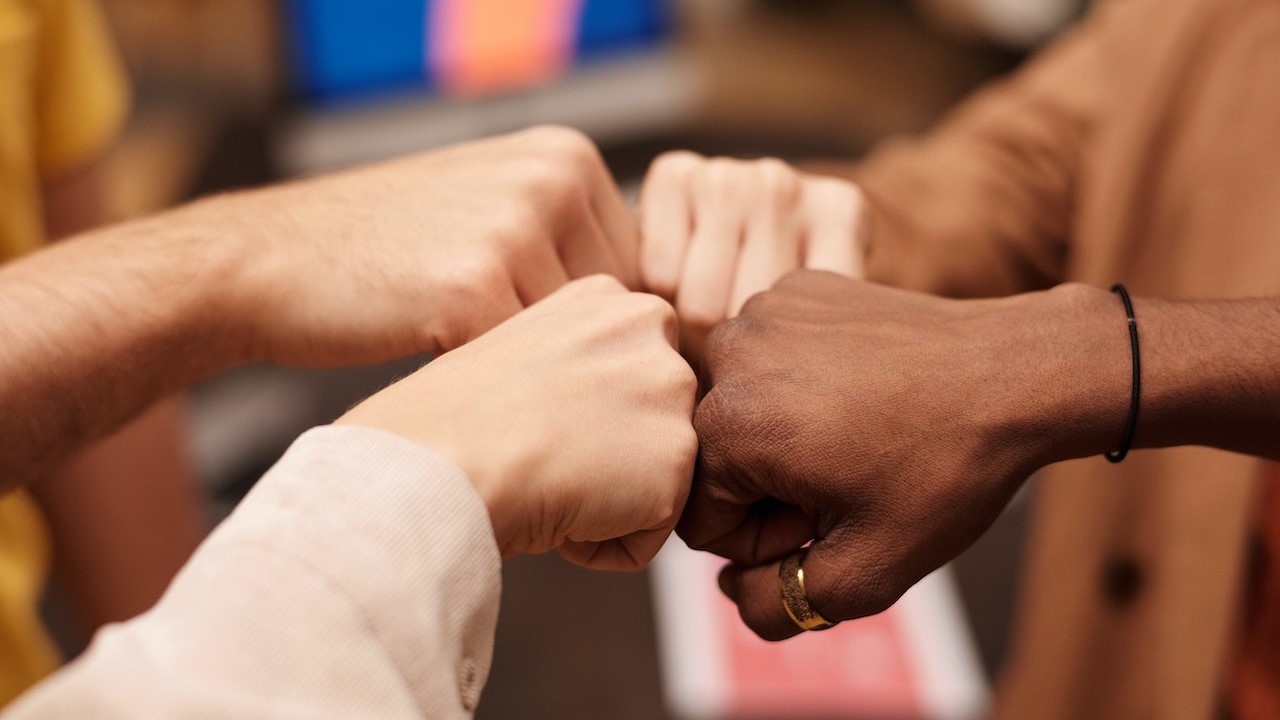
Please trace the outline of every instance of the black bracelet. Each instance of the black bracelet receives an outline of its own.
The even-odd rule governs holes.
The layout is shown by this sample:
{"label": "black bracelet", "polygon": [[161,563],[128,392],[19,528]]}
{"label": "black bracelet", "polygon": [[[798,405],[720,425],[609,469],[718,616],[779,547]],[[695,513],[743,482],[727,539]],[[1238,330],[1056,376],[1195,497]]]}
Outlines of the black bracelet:
{"label": "black bracelet", "polygon": [[1119,450],[1113,453],[1109,452],[1105,454],[1106,459],[1112,463],[1119,463],[1125,458],[1131,448],[1136,430],[1141,392],[1141,371],[1137,325],[1133,305],[1127,289],[1121,284],[1112,285],[1111,291],[1120,295],[1126,312],[1132,353],[1132,383],[1131,400],[1127,423]]}

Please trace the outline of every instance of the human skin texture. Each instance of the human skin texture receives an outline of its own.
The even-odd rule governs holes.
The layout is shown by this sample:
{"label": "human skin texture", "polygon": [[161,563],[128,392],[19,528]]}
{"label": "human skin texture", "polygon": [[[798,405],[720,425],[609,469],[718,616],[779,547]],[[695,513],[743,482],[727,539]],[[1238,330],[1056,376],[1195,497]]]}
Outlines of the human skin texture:
{"label": "human skin texture", "polygon": [[[745,623],[765,639],[782,640],[799,632],[778,598],[778,561],[812,540],[804,565],[810,605],[830,621],[849,619],[881,612],[918,580],[965,549],[989,526],[1025,478],[1045,464],[1117,450],[1126,423],[1132,378],[1127,320],[1117,296],[1082,284],[993,300],[952,300],[864,283],[828,273],[798,271],[748,302],[740,316],[721,325],[707,339],[703,396],[694,418],[701,445],[693,489],[678,531],[689,544],[731,559],[720,586],[737,604]],[[1280,305],[1279,299],[1182,303],[1135,297],[1143,366],[1139,422],[1135,448],[1197,444],[1280,459]]]}
{"label": "human skin texture", "polygon": [[211,198],[165,214],[80,236],[0,268],[0,365],[0,481],[6,490],[42,477],[76,449],[111,432],[158,399],[212,373],[252,360],[323,366],[374,363],[418,353],[448,351],[472,339],[576,277],[601,272],[616,275],[629,287],[639,286],[636,226],[593,145],[581,134],[561,128],[538,128],[362,169],[277,187]]}
{"label": "human skin texture", "polygon": [[642,187],[639,210],[642,230],[641,275],[646,288],[674,302],[680,315],[684,337],[693,357],[709,329],[726,318],[736,316],[749,297],[768,288],[787,272],[802,268],[826,270],[854,277],[862,276],[868,231],[864,199],[856,186],[844,180],[805,174],[777,159],[741,160],[723,157],[707,158],[685,150],[663,154],[653,162]]}
{"label": "human skin texture", "polygon": [[635,570],[647,564],[670,535],[685,503],[698,444],[691,423],[697,384],[693,370],[678,354],[675,310],[655,295],[628,292],[615,278],[598,276],[575,281],[466,346],[441,356],[415,374],[364,401],[337,422],[378,427],[409,438],[455,461],[466,473],[487,505],[500,552],[505,556],[558,549],[569,560],[594,569]]}

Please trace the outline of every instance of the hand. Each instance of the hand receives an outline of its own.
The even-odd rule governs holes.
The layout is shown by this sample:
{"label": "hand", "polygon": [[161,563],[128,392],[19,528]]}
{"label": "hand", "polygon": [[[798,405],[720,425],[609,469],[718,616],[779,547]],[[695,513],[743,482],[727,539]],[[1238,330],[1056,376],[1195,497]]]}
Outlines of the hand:
{"label": "hand", "polygon": [[237,249],[236,316],[249,324],[249,352],[254,358],[294,364],[331,365],[382,361],[425,351],[440,352],[456,348],[565,284],[570,278],[606,272],[638,288],[638,234],[634,221],[596,149],[584,135],[564,128],[538,128],[514,134],[462,145],[380,165],[275,188],[215,198],[183,211],[199,225],[228,228],[214,242],[229,236],[248,239]]}
{"label": "hand", "polygon": [[467,473],[489,508],[498,544],[504,555],[543,552],[555,548],[574,563],[608,569],[640,569],[654,556],[672,531],[687,496],[698,444],[691,425],[696,389],[693,371],[674,349],[676,324],[673,308],[655,296],[628,292],[613,278],[593,277],[573,282],[473,342],[437,359],[415,374],[367,400],[338,421],[384,428],[416,441],[454,460]]}
{"label": "hand", "polygon": [[709,550],[734,561],[721,576],[721,586],[753,630],[766,639],[782,639],[798,633],[779,597],[778,560],[813,540],[804,564],[807,595],[815,610],[832,622],[881,612],[922,577],[962,551],[988,527],[1026,476],[1047,463],[1112,448],[1124,426],[1130,379],[1128,338],[1120,303],[1108,292],[1079,286],[999,300],[954,301],[875,286],[824,273],[800,271],[748,302],[740,317],[722,324],[708,338],[705,367],[708,390],[694,418],[702,445],[693,490],[678,531],[692,547]]}
{"label": "hand", "polygon": [[781,275],[798,268],[821,269],[861,278],[867,235],[863,199],[857,187],[846,181],[802,174],[777,159],[743,161],[725,158],[710,159],[688,152],[671,152],[656,158],[643,185],[640,202],[642,231],[641,272],[646,287],[674,301],[683,324],[703,333],[724,319],[736,315],[749,297],[770,287]]}

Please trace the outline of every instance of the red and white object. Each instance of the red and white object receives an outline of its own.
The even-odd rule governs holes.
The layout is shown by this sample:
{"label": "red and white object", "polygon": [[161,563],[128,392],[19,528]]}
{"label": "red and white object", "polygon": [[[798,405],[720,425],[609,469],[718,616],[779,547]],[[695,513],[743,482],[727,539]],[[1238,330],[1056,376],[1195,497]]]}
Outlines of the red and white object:
{"label": "red and white object", "polygon": [[755,718],[815,718],[931,720],[966,720],[981,715],[989,693],[949,570],[944,568],[926,577],[886,612],[778,643],[761,641],[742,623],[735,605],[719,592],[715,578],[724,561],[709,554],[694,552],[673,538],[655,560],[652,571],[666,699],[674,714],[687,720],[733,720]]}

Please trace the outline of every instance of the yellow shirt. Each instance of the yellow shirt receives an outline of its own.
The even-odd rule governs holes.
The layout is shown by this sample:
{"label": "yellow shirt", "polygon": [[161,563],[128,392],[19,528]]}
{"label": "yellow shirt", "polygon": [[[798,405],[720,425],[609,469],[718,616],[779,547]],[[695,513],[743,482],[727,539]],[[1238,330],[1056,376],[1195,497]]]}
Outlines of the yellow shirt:
{"label": "yellow shirt", "polygon": [[[41,181],[75,170],[102,152],[122,124],[128,105],[127,86],[99,9],[92,0],[0,0],[0,263],[37,248],[44,241],[40,200]],[[38,608],[48,570],[50,551],[48,537],[41,513],[27,494],[19,492],[0,498],[0,706],[58,666],[58,656],[41,623]]]}

